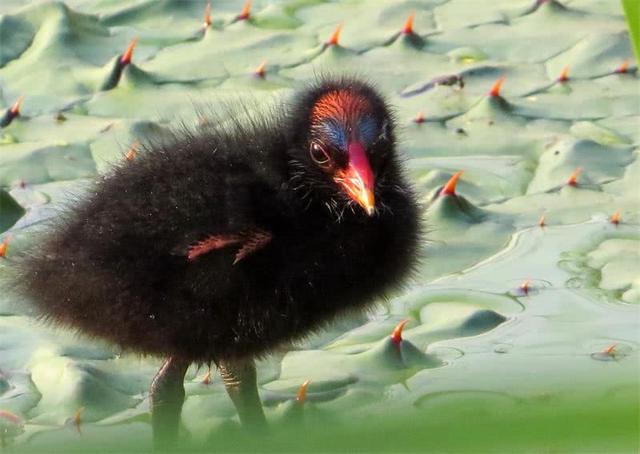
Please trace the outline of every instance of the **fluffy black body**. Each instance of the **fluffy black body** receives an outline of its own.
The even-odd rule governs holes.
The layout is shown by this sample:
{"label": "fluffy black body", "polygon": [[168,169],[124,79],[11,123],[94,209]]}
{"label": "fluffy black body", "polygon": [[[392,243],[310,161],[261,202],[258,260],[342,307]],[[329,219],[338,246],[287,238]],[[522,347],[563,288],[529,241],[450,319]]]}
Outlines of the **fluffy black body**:
{"label": "fluffy black body", "polygon": [[[203,132],[179,132],[171,139],[151,145],[131,162],[124,162],[98,181],[86,199],[62,216],[22,264],[22,289],[30,295],[46,318],[113,342],[128,350],[205,362],[255,356],[310,333],[346,311],[361,309],[402,282],[416,262],[419,234],[418,210],[414,194],[404,178],[394,146],[393,127],[386,104],[369,85],[352,79],[325,80],[297,94],[292,103],[268,120],[235,120]],[[373,216],[364,216],[360,207],[340,198],[309,166],[308,138],[310,109],[319,96],[329,90],[346,87],[368,98],[385,133],[368,151],[376,177],[375,194],[378,208]],[[211,235],[236,233],[256,228],[272,233],[272,241],[233,265],[237,247],[226,247],[203,254],[192,262],[185,258],[189,246]]]}

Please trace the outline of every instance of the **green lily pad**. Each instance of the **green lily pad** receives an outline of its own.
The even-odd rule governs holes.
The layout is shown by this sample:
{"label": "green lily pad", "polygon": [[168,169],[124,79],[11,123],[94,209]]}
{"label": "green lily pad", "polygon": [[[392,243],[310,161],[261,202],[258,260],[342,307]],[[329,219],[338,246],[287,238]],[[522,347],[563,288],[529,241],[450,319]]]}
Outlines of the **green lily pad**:
{"label": "green lily pad", "polygon": [[16,202],[5,190],[0,188],[0,233],[8,229],[19,220],[25,212],[25,209]]}

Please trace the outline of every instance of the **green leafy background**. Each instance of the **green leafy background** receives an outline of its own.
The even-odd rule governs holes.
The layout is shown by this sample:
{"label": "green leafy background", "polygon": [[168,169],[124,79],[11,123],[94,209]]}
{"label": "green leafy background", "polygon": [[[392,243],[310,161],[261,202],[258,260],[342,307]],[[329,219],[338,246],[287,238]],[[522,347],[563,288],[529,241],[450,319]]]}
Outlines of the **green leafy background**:
{"label": "green leafy background", "polygon": [[[274,102],[319,73],[356,73],[375,81],[395,107],[401,135],[400,146],[421,197],[429,233],[420,274],[409,289],[369,314],[340,321],[329,330],[259,362],[260,390],[272,431],[263,437],[242,433],[219,378],[203,383],[208,368],[191,367],[187,376],[181,447],[231,451],[362,451],[630,452],[638,450],[640,255],[638,165],[640,98],[636,67],[621,3],[607,0],[540,1],[526,0],[355,0],[336,2],[309,0],[255,1],[250,21],[232,22],[242,7],[241,1],[213,2],[213,27],[202,33],[203,1],[153,0],[72,0],[61,2],[3,0],[0,4],[0,112],[24,94],[22,115],[0,131],[0,238],[9,245],[0,270],[5,275],[42,222],[83,191],[87,181],[122,159],[131,145],[182,121],[196,128],[204,121],[197,106],[215,111],[239,99],[257,106]],[[13,452],[138,451],[151,447],[147,387],[161,360],[128,354],[77,334],[37,323],[28,303],[0,286],[0,429]],[[132,60],[116,89],[100,91],[116,60],[133,37],[140,39]],[[456,197],[437,197],[439,188],[458,170],[464,170]],[[409,318],[399,351],[388,339],[394,325]],[[464,87],[431,83],[436,77],[462,75]],[[398,35],[410,12],[415,11],[415,36]],[[323,45],[338,23],[345,23],[338,47]],[[495,80],[505,75],[501,99],[486,95]],[[306,404],[295,403],[297,388],[310,378]],[[565,183],[577,166],[583,170],[575,187]],[[266,78],[254,77],[253,70],[266,59]],[[622,221],[616,226],[608,218],[619,209]],[[566,66],[569,80],[556,81]],[[627,60],[627,72],[615,72]],[[425,122],[413,121],[423,111]],[[529,292],[519,289],[529,279]],[[544,214],[547,226],[537,226]]]}

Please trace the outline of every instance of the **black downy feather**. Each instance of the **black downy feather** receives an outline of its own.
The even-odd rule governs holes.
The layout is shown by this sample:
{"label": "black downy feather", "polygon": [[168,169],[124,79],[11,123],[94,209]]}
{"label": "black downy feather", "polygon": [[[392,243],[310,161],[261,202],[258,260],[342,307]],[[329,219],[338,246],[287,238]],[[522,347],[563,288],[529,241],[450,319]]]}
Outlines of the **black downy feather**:
{"label": "black downy feather", "polygon": [[[19,288],[31,298],[45,319],[112,342],[126,350],[204,362],[262,355],[316,331],[344,313],[366,309],[376,299],[401,286],[417,261],[420,232],[419,211],[414,193],[405,178],[395,146],[393,119],[385,102],[367,82],[346,78],[324,78],[301,90],[269,118],[252,116],[196,131],[183,130],[150,145],[132,161],[125,161],[97,181],[85,198],[62,215],[20,264]],[[376,213],[370,218],[313,165],[309,157],[310,110],[320,95],[335,89],[353,90],[370,101],[381,135],[367,152],[375,175]],[[231,245],[188,259],[188,248],[212,236],[252,232],[257,229],[271,234],[268,243],[236,262],[240,245]]]}

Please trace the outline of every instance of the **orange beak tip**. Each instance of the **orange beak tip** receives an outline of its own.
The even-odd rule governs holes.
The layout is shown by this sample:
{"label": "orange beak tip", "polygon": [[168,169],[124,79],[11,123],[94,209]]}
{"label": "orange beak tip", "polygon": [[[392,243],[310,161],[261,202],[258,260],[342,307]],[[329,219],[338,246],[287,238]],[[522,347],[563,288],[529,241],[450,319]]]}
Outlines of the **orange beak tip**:
{"label": "orange beak tip", "polygon": [[353,142],[348,145],[349,164],[347,168],[336,172],[334,180],[342,189],[349,198],[354,201],[364,209],[368,216],[373,216],[375,213],[374,176],[364,148],[362,144],[358,142]]}
{"label": "orange beak tip", "polygon": [[375,205],[375,196],[372,190],[365,188],[361,197],[358,201],[366,212],[368,216],[373,216],[376,210]]}

